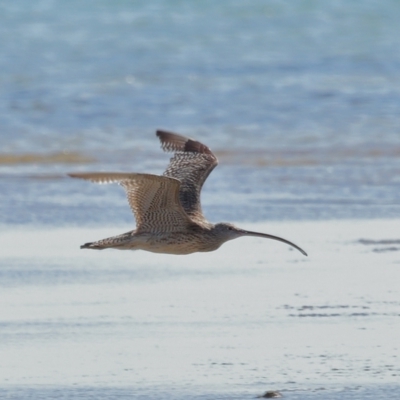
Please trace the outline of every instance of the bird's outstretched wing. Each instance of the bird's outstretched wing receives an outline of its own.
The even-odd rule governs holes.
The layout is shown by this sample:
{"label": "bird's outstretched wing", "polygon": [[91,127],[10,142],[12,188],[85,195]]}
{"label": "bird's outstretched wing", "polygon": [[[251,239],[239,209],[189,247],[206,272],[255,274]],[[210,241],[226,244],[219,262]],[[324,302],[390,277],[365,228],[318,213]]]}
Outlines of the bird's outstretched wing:
{"label": "bird's outstretched wing", "polygon": [[183,208],[193,221],[200,222],[206,221],[201,210],[200,196],[201,190],[204,183],[208,176],[217,165],[218,161],[216,157],[208,147],[199,142],[178,134],[161,130],[157,130],[156,134],[160,138],[163,151],[170,151],[175,153],[163,175],[167,177],[178,179],[181,183],[179,191],[179,198]]}
{"label": "bird's outstretched wing", "polygon": [[102,184],[109,183],[118,183],[125,189],[129,204],[135,216],[137,227],[137,231],[156,232],[176,232],[184,230],[192,223],[182,207],[179,198],[179,192],[180,184],[179,180],[169,177],[137,173],[71,173],[70,177],[83,179]]}

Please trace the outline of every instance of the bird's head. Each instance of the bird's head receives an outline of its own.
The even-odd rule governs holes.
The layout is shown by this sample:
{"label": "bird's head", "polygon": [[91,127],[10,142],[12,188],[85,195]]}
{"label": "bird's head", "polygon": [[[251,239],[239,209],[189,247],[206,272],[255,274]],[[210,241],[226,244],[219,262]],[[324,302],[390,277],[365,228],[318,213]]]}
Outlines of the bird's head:
{"label": "bird's head", "polygon": [[215,234],[221,242],[221,244],[227,241],[235,239],[239,237],[246,236],[252,236],[270,239],[280,241],[289,245],[295,248],[303,254],[307,256],[307,253],[297,245],[283,238],[268,234],[250,231],[239,228],[234,225],[230,223],[226,223],[222,222],[215,225],[213,229]]}
{"label": "bird's head", "polygon": [[225,242],[226,241],[232,240],[239,237],[244,236],[246,231],[243,230],[230,223],[220,222],[222,223],[217,223],[214,227],[214,231],[217,236],[222,240]]}

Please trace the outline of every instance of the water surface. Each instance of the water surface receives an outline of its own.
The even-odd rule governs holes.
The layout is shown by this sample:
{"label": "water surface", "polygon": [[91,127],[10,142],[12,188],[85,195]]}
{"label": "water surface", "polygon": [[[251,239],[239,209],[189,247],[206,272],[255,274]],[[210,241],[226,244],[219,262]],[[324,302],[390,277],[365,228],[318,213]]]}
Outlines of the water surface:
{"label": "water surface", "polygon": [[[251,398],[273,389],[292,399],[399,399],[399,267],[400,163],[400,30],[400,4],[391,0],[354,2],[264,1],[184,2],[176,0],[144,2],[24,0],[0,3],[0,255],[0,348],[0,396],[11,398],[105,398],[182,399]],[[135,224],[121,188],[97,186],[66,177],[72,171],[129,171],[162,173],[168,161],[153,133],[159,127],[198,138],[213,149],[221,162],[205,184],[202,201],[206,216],[213,222],[225,220],[288,238],[305,248],[311,256],[306,258],[277,243],[245,238],[225,245],[217,252],[180,258],[141,253],[79,251],[79,244],[132,229]]]}

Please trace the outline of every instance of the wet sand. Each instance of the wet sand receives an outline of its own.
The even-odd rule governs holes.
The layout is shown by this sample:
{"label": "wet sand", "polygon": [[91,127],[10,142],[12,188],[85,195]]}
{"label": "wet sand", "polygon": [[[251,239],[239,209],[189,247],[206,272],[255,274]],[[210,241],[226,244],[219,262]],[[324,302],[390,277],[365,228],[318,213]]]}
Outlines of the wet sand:
{"label": "wet sand", "polygon": [[167,256],[143,252],[103,251],[99,252],[80,250],[79,245],[87,241],[126,231],[131,227],[45,229],[2,227],[0,235],[1,280],[0,393],[11,398],[97,398],[190,399],[253,398],[270,390],[277,390],[287,399],[398,399],[400,392],[400,284],[400,220],[355,220],[351,221],[281,222],[240,225],[244,227],[282,236],[301,246],[310,254],[308,258],[278,242],[252,238],[239,239],[226,244],[217,252],[184,256]]}

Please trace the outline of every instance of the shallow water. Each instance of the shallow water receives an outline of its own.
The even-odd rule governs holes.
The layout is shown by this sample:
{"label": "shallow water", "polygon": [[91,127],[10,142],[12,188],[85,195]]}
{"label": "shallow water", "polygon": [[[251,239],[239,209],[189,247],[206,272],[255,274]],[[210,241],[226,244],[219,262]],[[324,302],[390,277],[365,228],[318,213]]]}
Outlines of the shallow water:
{"label": "shallow water", "polygon": [[[400,367],[398,333],[400,329],[398,220],[354,221],[292,222],[249,225],[245,227],[288,237],[310,252],[308,258],[280,243],[248,238],[226,244],[217,252],[180,257],[138,252],[109,251],[97,252],[79,250],[79,243],[123,231],[126,227],[102,229],[20,229],[2,233],[1,314],[0,346],[3,361],[0,366],[1,388],[12,396],[40,396],[50,398],[61,391],[65,398],[180,398],[252,398],[269,390],[277,390],[287,398],[299,399],[374,398],[398,398]],[[19,250],[18,241],[24,242],[24,251]]]}
{"label": "shallow water", "polygon": [[[106,398],[181,399],[252,398],[274,389],[291,399],[399,399],[399,318],[400,113],[400,55],[399,4],[391,0],[354,2],[265,1],[183,2],[177,0],[140,2],[21,0],[0,3],[0,259],[0,396],[10,398]],[[142,253],[80,251],[79,244],[133,229],[134,221],[120,187],[102,187],[67,178],[67,172],[93,170],[162,173],[169,157],[161,152],[154,130],[158,128],[170,129],[198,139],[213,148],[221,163],[205,183],[202,202],[206,216],[213,222],[224,220],[285,237],[305,248],[311,257],[305,258],[281,244],[246,238],[227,244],[216,253],[177,257]]]}

